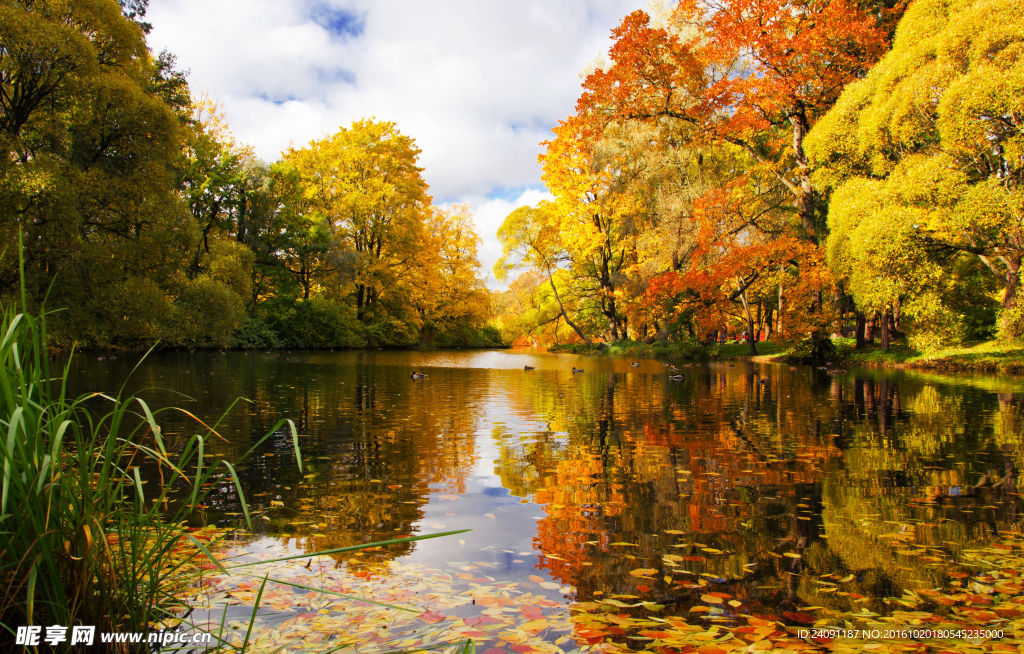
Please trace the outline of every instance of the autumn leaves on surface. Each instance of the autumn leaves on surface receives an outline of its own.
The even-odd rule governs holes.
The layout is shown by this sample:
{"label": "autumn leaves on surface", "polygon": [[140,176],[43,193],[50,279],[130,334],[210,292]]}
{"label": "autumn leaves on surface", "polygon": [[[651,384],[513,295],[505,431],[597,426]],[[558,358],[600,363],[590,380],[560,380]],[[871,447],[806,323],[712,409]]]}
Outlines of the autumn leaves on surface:
{"label": "autumn leaves on surface", "polygon": [[785,342],[826,339],[841,323],[877,322],[885,345],[896,330],[919,349],[990,336],[999,328],[1007,338],[1019,335],[1016,294],[1021,242],[1021,9],[1015,2],[921,1],[914,3],[747,0],[686,0],[657,13],[633,12],[614,31],[608,61],[598,60],[587,77],[575,112],[558,125],[543,157],[544,181],[556,199],[511,215],[499,234],[506,251],[495,272],[524,268],[537,271],[512,284],[504,306],[530,305],[531,314],[506,309],[505,323],[514,336],[558,340],[685,338],[704,342],[721,332],[746,332]]}

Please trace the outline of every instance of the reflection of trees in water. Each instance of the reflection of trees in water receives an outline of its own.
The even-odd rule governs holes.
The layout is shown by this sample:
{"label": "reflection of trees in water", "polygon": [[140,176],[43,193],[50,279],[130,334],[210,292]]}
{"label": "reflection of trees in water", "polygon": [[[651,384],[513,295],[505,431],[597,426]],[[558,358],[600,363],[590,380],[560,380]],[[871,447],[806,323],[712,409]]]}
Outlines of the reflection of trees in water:
{"label": "reflection of trees in water", "polygon": [[[687,606],[698,602],[702,590],[664,583],[663,575],[696,581],[698,577],[673,574],[663,555],[703,556],[707,561],[683,562],[676,566],[730,581],[728,592],[748,603],[766,603],[779,611],[809,604],[834,606],[841,610],[886,609],[879,602],[857,603],[858,599],[898,595],[901,588],[935,587],[956,550],[983,544],[1016,520],[1019,500],[1015,494],[1020,426],[1018,405],[1013,396],[909,375],[840,374],[804,369],[791,373],[773,366],[730,369],[714,366],[675,386],[645,375],[609,375],[557,382],[577,387],[560,404],[551,421],[562,429],[535,435],[524,444],[511,433],[502,434],[498,470],[521,494],[545,505],[546,518],[540,523],[537,544],[548,555],[541,563],[563,582],[577,586],[585,598],[596,592],[632,594]],[[550,414],[551,387],[525,382],[514,389],[520,406],[533,400]],[[845,592],[822,596],[813,580],[832,573],[855,576]],[[654,580],[629,576],[637,568],[658,569]]]}
{"label": "reflection of trees in water", "polygon": [[[254,520],[255,534],[289,534],[310,551],[410,535],[431,490],[465,491],[465,480],[478,460],[474,440],[488,371],[440,370],[431,374],[429,385],[413,383],[404,368],[360,363],[339,366],[329,358],[319,362],[316,354],[303,354],[303,364],[281,356],[254,354],[236,356],[231,367],[204,354],[160,357],[159,365],[143,366],[132,380],[135,388],[174,388],[196,400],[187,402],[175,394],[155,393],[146,399],[155,405],[176,403],[205,418],[219,414],[239,396],[252,400],[238,405],[217,430],[229,440],[209,439],[206,461],[235,460],[282,417],[293,419],[298,429],[305,470],[299,473],[293,454],[292,437],[287,427],[274,434],[251,459],[237,468],[251,510],[269,509],[270,520]],[[242,511],[235,489],[221,478],[209,501],[208,518],[234,523],[237,519],[223,515]],[[172,447],[180,447],[194,428],[183,417],[167,414],[165,431]],[[100,386],[107,375],[85,369],[79,382],[83,387]],[[412,545],[366,554],[363,558],[394,558],[409,550]],[[271,509],[270,501],[285,504]]]}
{"label": "reflection of trees in water", "polygon": [[[851,608],[886,608],[835,593],[824,598],[810,578],[835,572],[857,575],[849,591],[874,598],[940,579],[952,553],[982,543],[1017,520],[1021,422],[1019,397],[991,380],[868,371],[845,375],[805,368],[721,364],[689,367],[685,382],[669,382],[666,375],[610,374],[434,369],[426,382],[411,382],[404,367],[375,365],[373,357],[359,357],[349,366],[308,354],[301,365],[280,356],[254,354],[228,361],[183,355],[138,371],[134,388],[174,388],[197,399],[189,404],[172,395],[148,397],[154,405],[182,404],[201,417],[216,415],[239,396],[249,397],[218,429],[231,440],[210,439],[208,460],[235,459],[282,416],[294,418],[300,432],[306,472],[296,470],[287,429],[274,435],[240,471],[247,496],[257,509],[283,501],[257,529],[296,536],[311,550],[409,534],[431,489],[461,492],[477,460],[475,432],[486,417],[499,450],[496,472],[513,495],[532,498],[546,506],[537,536],[545,567],[587,596],[599,591],[662,599],[684,609],[698,600],[702,590],[664,582],[663,576],[704,583],[752,605],[811,604]],[[232,487],[221,478],[211,499],[210,519],[240,510]],[[165,421],[170,445],[180,447],[193,428],[181,416]],[[86,371],[80,381],[93,388],[110,388],[105,374]],[[673,562],[695,575],[675,574],[665,555],[706,559]],[[652,580],[628,575],[640,567],[659,570]],[[482,415],[488,403],[500,407],[500,416]]]}

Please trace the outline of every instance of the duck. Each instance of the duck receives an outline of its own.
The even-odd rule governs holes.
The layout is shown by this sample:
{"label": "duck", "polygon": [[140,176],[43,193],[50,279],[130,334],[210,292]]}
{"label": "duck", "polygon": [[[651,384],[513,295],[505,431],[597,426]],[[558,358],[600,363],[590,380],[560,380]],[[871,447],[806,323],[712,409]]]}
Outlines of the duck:
{"label": "duck", "polygon": [[677,375],[670,375],[669,379],[672,381],[677,381],[677,382],[686,380],[685,379],[685,375],[684,374],[681,374]]}
{"label": "duck", "polygon": [[574,367],[572,369],[572,373],[583,373],[584,371],[583,369]]}
{"label": "duck", "polygon": [[756,383],[760,385],[768,385],[770,381],[766,378],[760,378]]}
{"label": "duck", "polygon": [[634,362],[630,365],[635,368],[641,367],[640,366],[640,364],[638,362]]}
{"label": "duck", "polygon": [[523,369],[527,371],[531,370],[535,370],[535,368],[534,366],[524,365],[524,367]]}
{"label": "duck", "polygon": [[411,373],[410,378],[413,380],[420,380],[425,379],[427,375],[425,373],[415,372],[415,371]]}
{"label": "duck", "polygon": [[661,364],[665,367],[669,367],[671,365],[668,363],[663,363]]}
{"label": "duck", "polygon": [[670,371],[677,372],[682,370],[674,365],[669,365]]}

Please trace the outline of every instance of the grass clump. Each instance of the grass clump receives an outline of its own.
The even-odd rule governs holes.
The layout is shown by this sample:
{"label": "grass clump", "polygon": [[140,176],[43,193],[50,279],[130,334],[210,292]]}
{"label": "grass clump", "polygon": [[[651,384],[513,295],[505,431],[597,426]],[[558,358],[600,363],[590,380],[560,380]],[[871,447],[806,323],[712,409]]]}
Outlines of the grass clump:
{"label": "grass clump", "polygon": [[[247,521],[250,514],[233,464],[226,461],[204,466],[205,443],[216,434],[216,423],[188,439],[175,453],[169,452],[156,419],[165,409],[152,410],[142,399],[95,393],[69,398],[67,384],[70,361],[63,369],[51,370],[47,347],[46,316],[7,308],[0,319],[0,465],[3,471],[0,512],[0,651],[14,651],[17,626],[96,626],[96,632],[147,632],[182,608],[177,595],[189,581],[181,546],[192,542],[200,551],[206,551],[186,526],[194,505],[202,504],[215,486],[211,480],[222,471],[232,481]],[[146,489],[141,470],[152,472],[157,486]],[[184,489],[188,497],[174,502],[169,493],[174,489]],[[251,449],[255,448],[289,421],[282,421]],[[300,467],[297,432],[291,427]]]}
{"label": "grass clump", "polygon": [[[95,626],[96,638],[90,651],[148,652],[148,643],[100,643],[99,633],[151,633],[171,623],[191,632],[200,628],[179,622],[187,610],[183,598],[202,572],[201,562],[226,571],[245,564],[226,567],[211,553],[214,543],[187,527],[193,510],[225,481],[234,488],[248,527],[251,517],[234,464],[225,460],[207,466],[203,461],[207,441],[217,435],[218,421],[209,426],[196,419],[203,431],[170,448],[157,422],[161,413],[178,409],[152,409],[140,398],[94,393],[69,398],[67,382],[70,363],[53,371],[47,349],[46,313],[28,313],[23,289],[21,313],[10,307],[0,309],[0,520],[0,651],[15,651],[18,626],[67,626],[67,641],[51,644],[42,638],[33,652],[68,651],[73,626]],[[242,460],[285,426],[290,430],[298,467],[303,469],[297,431],[292,421],[282,420],[252,446]],[[248,637],[240,644],[222,630],[213,634],[213,651],[247,651]],[[459,531],[342,548],[339,552],[443,536]],[[307,558],[334,551],[299,555]],[[252,611],[254,620],[259,604],[258,597]],[[143,473],[154,484],[146,488]],[[171,498],[175,490],[185,497]]]}

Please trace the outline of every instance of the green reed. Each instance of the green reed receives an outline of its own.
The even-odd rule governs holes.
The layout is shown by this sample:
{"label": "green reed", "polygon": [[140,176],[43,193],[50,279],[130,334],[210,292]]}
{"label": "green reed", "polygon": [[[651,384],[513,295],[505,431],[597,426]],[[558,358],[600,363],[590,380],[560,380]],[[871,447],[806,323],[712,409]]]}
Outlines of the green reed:
{"label": "green reed", "polygon": [[[189,534],[186,526],[197,505],[202,505],[223,472],[236,489],[247,526],[251,527],[249,510],[235,466],[286,424],[290,430],[298,468],[303,469],[297,431],[292,421],[281,420],[234,464],[225,460],[204,466],[205,447],[221,421],[208,425],[196,419],[203,429],[170,452],[158,424],[160,414],[175,408],[151,409],[141,398],[93,393],[69,398],[67,384],[70,363],[51,371],[44,312],[30,313],[22,286],[22,312],[9,307],[0,309],[0,460],[3,475],[0,496],[0,651],[13,651],[17,626],[96,626],[96,632],[146,632],[188,609],[180,600],[202,572],[194,557],[182,556],[182,545],[191,545],[218,568],[226,571],[210,550]],[[102,644],[97,641],[89,651],[147,651],[147,644]],[[215,649],[247,651],[249,635],[239,648],[229,645],[222,633],[214,633]],[[367,543],[342,550],[359,549],[444,535],[435,534],[379,543]],[[157,485],[147,491],[139,468],[149,471]],[[171,499],[171,492],[182,488],[188,499]],[[43,640],[37,651],[50,651]],[[68,642],[51,649],[68,650]],[[329,554],[334,550],[303,555]],[[253,620],[260,604],[253,606]]]}

